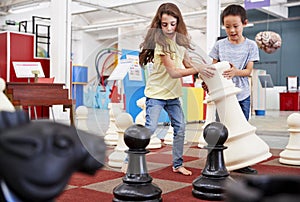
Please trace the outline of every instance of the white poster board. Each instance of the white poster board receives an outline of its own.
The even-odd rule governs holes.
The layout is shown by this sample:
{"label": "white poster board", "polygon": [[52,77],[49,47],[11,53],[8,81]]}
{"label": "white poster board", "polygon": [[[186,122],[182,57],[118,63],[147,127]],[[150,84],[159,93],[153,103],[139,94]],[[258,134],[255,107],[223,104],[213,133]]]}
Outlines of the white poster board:
{"label": "white poster board", "polygon": [[299,81],[299,77],[297,76],[289,76],[286,78],[287,82],[286,80],[287,84],[287,91],[289,92],[293,92],[294,90],[294,92],[298,91],[298,88],[299,84],[298,86]]}
{"label": "white poster board", "polygon": [[141,68],[139,64],[139,59],[138,55],[126,55],[126,59],[131,61],[132,63],[129,69],[128,73],[129,77],[128,79],[132,81],[142,81],[143,79],[142,72]]}
{"label": "white poster board", "polygon": [[123,80],[132,65],[132,61],[130,60],[120,60],[118,64],[109,77],[108,80]]}
{"label": "white poster board", "polygon": [[45,77],[42,67],[40,62],[13,62],[13,65],[16,75],[17,78],[33,78],[36,76],[31,72],[34,71],[38,71],[39,73],[38,77]]}

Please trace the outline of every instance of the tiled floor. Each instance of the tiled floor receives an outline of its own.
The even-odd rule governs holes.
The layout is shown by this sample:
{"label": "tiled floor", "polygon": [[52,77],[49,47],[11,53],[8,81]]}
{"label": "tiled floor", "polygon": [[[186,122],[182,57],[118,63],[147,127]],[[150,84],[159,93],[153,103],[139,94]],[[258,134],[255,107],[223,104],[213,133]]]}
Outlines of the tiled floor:
{"label": "tiled floor", "polygon": [[[185,166],[193,172],[193,176],[185,176],[171,172],[172,146],[166,145],[159,149],[152,149],[146,156],[147,165],[148,171],[156,185],[162,189],[162,195],[163,201],[169,202],[178,201],[207,201],[198,199],[192,196],[192,183],[197,177],[201,175],[201,171],[206,164],[207,150],[199,148],[196,142],[188,142],[184,147],[184,154]],[[260,175],[292,175],[299,176],[300,170],[299,166],[286,165],[279,163],[279,154],[287,145],[289,138],[287,119],[290,114],[300,112],[284,111],[267,111],[265,116],[252,116],[249,121],[251,125],[256,127],[256,134],[264,140],[269,145],[272,156],[268,159],[253,165],[253,168],[257,170]],[[73,175],[67,188],[57,199],[58,202],[105,201],[112,201],[114,188],[121,184],[124,175],[119,168],[111,167],[106,160],[103,168],[93,176],[88,176],[77,173]],[[86,122],[89,131],[98,135],[104,135],[109,126],[109,114],[107,110],[94,109],[89,108],[88,118]],[[203,123],[188,123],[186,129],[186,135],[189,140],[193,139],[197,141],[197,139],[202,132]],[[161,125],[159,125],[158,135],[163,138],[169,127]],[[230,171],[230,177],[235,180],[241,179],[248,176]],[[107,153],[107,157],[114,151],[114,146],[108,146]]]}

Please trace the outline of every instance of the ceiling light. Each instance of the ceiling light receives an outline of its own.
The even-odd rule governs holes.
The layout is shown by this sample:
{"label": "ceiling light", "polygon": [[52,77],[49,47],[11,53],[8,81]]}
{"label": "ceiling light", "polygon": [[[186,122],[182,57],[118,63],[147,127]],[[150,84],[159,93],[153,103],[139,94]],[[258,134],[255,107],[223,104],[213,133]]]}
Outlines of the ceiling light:
{"label": "ceiling light", "polygon": [[35,10],[49,7],[50,3],[48,2],[44,2],[42,3],[38,3],[28,4],[20,6],[13,7],[9,9],[9,13],[15,14],[27,12]]}

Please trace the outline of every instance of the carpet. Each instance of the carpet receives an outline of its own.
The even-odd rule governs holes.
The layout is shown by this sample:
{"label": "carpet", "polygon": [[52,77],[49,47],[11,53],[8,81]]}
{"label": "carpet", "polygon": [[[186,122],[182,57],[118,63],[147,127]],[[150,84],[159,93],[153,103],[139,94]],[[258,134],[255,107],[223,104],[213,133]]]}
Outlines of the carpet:
{"label": "carpet", "polygon": [[[193,172],[193,176],[184,176],[180,174],[172,172],[171,162],[172,160],[172,146],[168,145],[164,145],[162,148],[150,150],[151,152],[146,155],[148,172],[153,179],[153,183],[160,187],[162,191],[162,198],[164,202],[185,201],[194,202],[205,201],[193,197],[192,192],[192,182],[201,175],[201,171],[205,165],[207,150],[198,148],[195,143],[188,143],[184,149],[184,158],[185,166]],[[71,178],[65,190],[56,200],[56,202],[108,202],[113,200],[113,188],[122,183],[122,179],[124,175],[119,168],[113,168],[105,166],[94,175],[90,176],[76,172]],[[284,165],[279,163],[279,153],[283,150],[271,149],[272,157],[253,166],[258,172],[258,175],[300,175],[300,166],[296,166]],[[239,179],[250,176],[233,172],[230,172],[230,176],[234,179],[238,180]],[[113,146],[107,150],[107,156],[113,151]]]}

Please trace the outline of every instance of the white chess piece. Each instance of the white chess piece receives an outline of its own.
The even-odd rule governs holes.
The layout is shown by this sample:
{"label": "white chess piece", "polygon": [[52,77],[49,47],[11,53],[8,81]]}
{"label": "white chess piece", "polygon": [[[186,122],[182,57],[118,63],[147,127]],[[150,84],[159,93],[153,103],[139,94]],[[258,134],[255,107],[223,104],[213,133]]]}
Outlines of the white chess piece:
{"label": "white chess piece", "polygon": [[118,140],[119,136],[117,130],[118,130],[115,123],[115,119],[122,111],[120,107],[119,103],[110,103],[108,104],[109,114],[109,126],[107,132],[106,130],[106,135],[104,136],[104,140],[107,146],[108,145],[113,146],[117,145]]}
{"label": "white chess piece", "polygon": [[[206,118],[205,122],[202,127],[202,132],[199,138],[198,147],[202,148],[207,144],[204,138],[203,133],[204,128],[210,123],[216,121],[216,107],[213,101],[209,102],[208,102],[205,100],[202,102],[206,103],[207,108],[206,109]],[[210,98],[209,97],[208,93],[206,96],[206,99]]]}
{"label": "white chess piece", "polygon": [[5,87],[6,89],[6,84],[4,80],[1,77],[0,79],[0,111],[5,111],[14,112],[15,110],[15,108],[4,93]]}
{"label": "white chess piece", "polygon": [[126,154],[125,151],[128,150],[128,148],[124,141],[124,133],[126,129],[130,126],[134,124],[132,116],[128,113],[123,112],[117,116],[115,121],[118,129],[117,131],[119,136],[117,145],[114,149],[114,152],[109,155],[108,160],[108,165],[112,167],[114,167],[121,168],[127,156],[127,152]]}
{"label": "white chess piece", "polygon": [[172,126],[170,125],[168,130],[164,138],[164,144],[171,145],[173,144],[173,136],[174,130]]}
{"label": "white chess piece", "polygon": [[209,89],[209,97],[207,102],[214,101],[217,109],[220,120],[227,128],[229,132],[228,138],[224,145],[228,147],[224,152],[224,158],[226,167],[229,171],[238,169],[253,165],[269,158],[272,155],[269,151],[269,146],[260,138],[255,134],[256,128],[249,123],[246,119],[237,100],[236,95],[241,89],[236,88],[232,81],[227,79],[222,76],[223,71],[230,68],[230,64],[227,62],[220,62],[213,65],[216,67],[215,75],[212,78],[202,77]]}
{"label": "white chess piece", "polygon": [[[136,101],[137,106],[139,106],[142,110],[136,117],[135,122],[136,124],[140,124],[144,126],[146,121],[146,106],[145,101],[146,103],[146,97],[142,97]],[[150,141],[147,147],[145,148],[150,149],[154,149],[161,148],[162,146],[161,140],[158,138],[156,133],[154,133],[151,137]]]}
{"label": "white chess piece", "polygon": [[287,122],[289,128],[288,130],[290,134],[289,140],[287,145],[285,149],[278,155],[280,155],[279,162],[283,164],[295,165],[300,166],[300,113],[293,113],[288,117]]}
{"label": "white chess piece", "polygon": [[86,131],[88,131],[87,121],[88,117],[88,108],[85,106],[78,106],[76,110],[76,118],[77,122],[76,127],[81,130]]}
{"label": "white chess piece", "polygon": [[[174,132],[174,128],[170,125],[168,130],[164,138],[164,143],[168,145],[173,145],[173,139],[174,135],[173,137]],[[184,144],[187,144],[187,140],[185,138],[184,140]]]}

